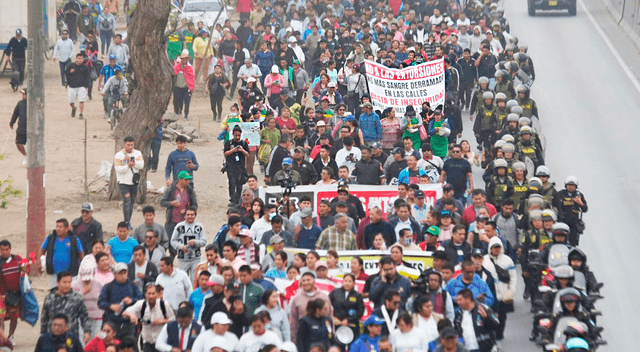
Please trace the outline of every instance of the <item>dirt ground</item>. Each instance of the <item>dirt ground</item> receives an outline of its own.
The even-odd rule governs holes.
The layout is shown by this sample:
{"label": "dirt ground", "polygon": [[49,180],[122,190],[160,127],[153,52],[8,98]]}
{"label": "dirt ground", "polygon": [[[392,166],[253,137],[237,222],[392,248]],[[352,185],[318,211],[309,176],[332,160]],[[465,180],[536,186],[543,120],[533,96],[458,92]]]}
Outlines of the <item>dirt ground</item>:
{"label": "dirt ground", "polygon": [[[80,215],[80,206],[84,201],[84,170],[83,155],[84,121],[71,117],[66,90],[60,83],[58,64],[47,60],[45,74],[46,158],[46,227],[49,234],[54,228],[56,219],[67,218],[70,222]],[[201,144],[188,146],[197,156],[200,168],[195,174],[195,187],[199,201],[198,221],[203,223],[211,241],[218,228],[226,221],[225,211],[228,200],[228,191],[226,174],[219,173],[222,162],[222,143],[215,138],[220,131],[220,123],[213,122],[208,96],[204,92],[204,86],[200,81],[193,95],[188,123],[181,118],[178,122],[199,127],[202,133],[211,136],[211,140]],[[22,98],[19,92],[12,92],[7,75],[0,77],[0,110],[4,116],[0,134],[0,153],[5,155],[4,160],[0,160],[0,180],[12,180],[14,188],[24,192],[21,196],[9,199],[10,203],[6,209],[0,209],[0,220],[3,225],[0,238],[11,240],[14,254],[26,256],[26,167],[21,166],[21,156],[15,146],[15,133],[8,125],[16,103]],[[91,183],[97,176],[102,160],[113,161],[114,141],[107,120],[103,119],[102,99],[95,86],[92,100],[85,104],[84,116],[88,123],[87,164],[91,194],[89,198],[96,208],[94,217],[101,222],[107,239],[115,232],[117,223],[123,220],[121,202],[107,200],[104,191],[98,192],[106,186],[106,181],[99,180]],[[32,327],[20,321],[15,337],[17,351],[33,351],[39,333],[39,325]],[[164,169],[168,155],[176,146],[171,142],[163,140],[158,173],[148,173],[148,179],[156,190],[165,184]],[[159,204],[161,195],[151,193],[146,204],[137,205],[131,221],[134,227],[143,222],[141,208],[148,203],[156,207],[157,220],[163,224],[165,211]],[[46,277],[31,277],[38,298],[41,304],[48,288]],[[225,98],[223,107],[227,112],[232,102]],[[38,234],[43,240],[46,234]]]}

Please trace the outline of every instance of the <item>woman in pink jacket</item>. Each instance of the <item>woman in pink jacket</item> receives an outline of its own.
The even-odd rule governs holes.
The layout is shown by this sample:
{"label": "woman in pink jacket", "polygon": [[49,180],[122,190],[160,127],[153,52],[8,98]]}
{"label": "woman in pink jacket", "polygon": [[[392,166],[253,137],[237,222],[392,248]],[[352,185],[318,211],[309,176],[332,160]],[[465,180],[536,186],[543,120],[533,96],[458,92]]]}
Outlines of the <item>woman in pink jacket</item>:
{"label": "woman in pink jacket", "polygon": [[286,87],[286,83],[284,78],[279,69],[277,65],[273,65],[271,69],[271,74],[266,76],[264,82],[264,86],[267,90],[266,93],[269,98],[275,95],[276,96],[281,92],[283,87]]}

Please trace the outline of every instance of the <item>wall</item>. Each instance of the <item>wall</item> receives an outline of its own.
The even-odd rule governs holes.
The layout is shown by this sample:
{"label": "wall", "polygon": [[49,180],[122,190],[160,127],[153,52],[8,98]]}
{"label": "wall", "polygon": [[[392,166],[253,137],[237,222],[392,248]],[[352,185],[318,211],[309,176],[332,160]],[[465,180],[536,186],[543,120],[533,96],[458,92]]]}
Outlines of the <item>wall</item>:
{"label": "wall", "polygon": [[614,18],[615,20],[619,22],[619,26],[625,31],[636,44],[640,47],[640,0],[602,0],[602,1]]}

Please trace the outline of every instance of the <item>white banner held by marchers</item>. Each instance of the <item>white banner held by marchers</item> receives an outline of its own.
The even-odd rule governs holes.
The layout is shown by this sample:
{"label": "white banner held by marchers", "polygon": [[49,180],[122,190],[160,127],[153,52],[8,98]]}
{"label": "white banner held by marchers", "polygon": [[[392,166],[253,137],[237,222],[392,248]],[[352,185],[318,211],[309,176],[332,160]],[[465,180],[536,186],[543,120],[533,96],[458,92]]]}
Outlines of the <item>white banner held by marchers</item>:
{"label": "white banner held by marchers", "polygon": [[409,105],[413,106],[416,113],[421,112],[423,102],[429,102],[432,109],[445,104],[445,71],[443,58],[421,64],[400,69],[389,68],[373,61],[365,60],[366,75],[373,108],[383,110],[388,107],[393,107],[398,117],[404,116],[405,109]]}

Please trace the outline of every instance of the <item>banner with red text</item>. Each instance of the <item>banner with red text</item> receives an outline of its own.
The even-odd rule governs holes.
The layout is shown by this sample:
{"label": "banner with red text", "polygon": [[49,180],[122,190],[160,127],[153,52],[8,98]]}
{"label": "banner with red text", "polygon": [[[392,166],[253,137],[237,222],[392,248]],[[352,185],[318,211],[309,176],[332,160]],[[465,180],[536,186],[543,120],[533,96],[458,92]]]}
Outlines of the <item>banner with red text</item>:
{"label": "banner with red text", "polygon": [[383,110],[388,107],[393,107],[398,117],[403,116],[407,105],[412,105],[417,113],[421,112],[423,102],[429,102],[432,109],[445,104],[445,71],[443,58],[421,64],[400,69],[389,68],[373,61],[365,60],[366,75],[373,108]]}

